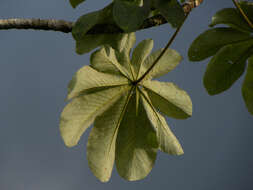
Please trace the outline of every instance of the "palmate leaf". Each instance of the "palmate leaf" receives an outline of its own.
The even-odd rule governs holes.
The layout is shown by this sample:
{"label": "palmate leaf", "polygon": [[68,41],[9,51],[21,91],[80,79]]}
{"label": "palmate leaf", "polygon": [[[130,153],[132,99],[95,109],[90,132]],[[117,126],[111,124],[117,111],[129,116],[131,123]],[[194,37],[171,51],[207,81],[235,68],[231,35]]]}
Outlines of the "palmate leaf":
{"label": "palmate leaf", "polygon": [[153,40],[146,40],[140,43],[133,52],[133,56],[130,60],[130,52],[135,40],[133,33],[126,36],[126,40],[121,40],[119,43],[120,50],[116,50],[111,47],[106,46],[94,52],[91,56],[91,66],[85,66],[76,73],[70,83],[68,97],[71,101],[64,109],[61,115],[60,124],[60,131],[65,144],[70,147],[77,145],[80,138],[87,128],[94,122],[94,126],[89,135],[87,146],[87,157],[90,169],[98,179],[104,182],[109,180],[112,172],[115,160],[117,170],[120,176],[129,181],[139,180],[145,178],[151,171],[156,159],[157,149],[172,155],[179,155],[183,154],[183,150],[177,139],[169,128],[164,117],[159,112],[159,111],[171,117],[182,119],[189,117],[192,113],[192,104],[188,94],[171,83],[164,83],[156,81],[151,81],[152,78],[160,76],[170,71],[178,65],[182,58],[176,51],[170,49],[166,51],[164,56],[143,80],[137,82],[143,72],[146,72],[152,61],[157,57],[161,50],[156,51],[148,56],[153,46]]}
{"label": "palmate leaf", "polygon": [[[246,20],[237,9],[233,8],[225,9],[218,12],[213,16],[211,26],[215,26],[219,24],[224,24],[229,26],[228,28],[222,27],[210,29],[198,36],[191,45],[188,52],[189,59],[192,61],[200,61],[212,56],[205,73],[203,81],[205,88],[210,95],[215,95],[223,92],[228,89],[241,77],[245,70],[248,58],[253,55],[253,38],[252,36],[253,30]],[[249,10],[253,10],[253,3],[240,2],[241,7],[248,16],[248,20],[253,20],[252,14]],[[249,104],[248,87],[243,87],[243,93],[244,99],[250,113]],[[250,86],[250,82],[245,82],[242,86]],[[247,74],[247,81],[251,76],[253,74]],[[251,68],[248,65],[248,71]],[[250,71],[246,73],[251,73]]]}

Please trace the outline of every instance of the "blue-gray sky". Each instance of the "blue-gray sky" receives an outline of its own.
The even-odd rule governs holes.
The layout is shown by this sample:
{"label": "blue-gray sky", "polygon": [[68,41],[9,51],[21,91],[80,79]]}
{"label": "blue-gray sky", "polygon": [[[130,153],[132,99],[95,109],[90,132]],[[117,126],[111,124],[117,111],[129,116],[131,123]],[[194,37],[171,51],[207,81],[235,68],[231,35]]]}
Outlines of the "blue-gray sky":
{"label": "blue-gray sky", "polygon": [[[234,6],[231,0],[205,0],[204,4],[192,12],[180,33],[173,44],[173,48],[179,51],[183,55],[184,60],[179,67],[160,79],[174,82],[189,93],[192,99],[194,107],[192,118],[185,120],[167,119],[168,123],[183,146],[185,153],[182,157],[173,157],[159,152],[156,163],[151,173],[146,179],[135,182],[128,182],[120,178],[115,169],[110,182],[104,184],[98,181],[89,170],[85,154],[88,131],[83,136],[79,145],[71,149],[65,147],[59,133],[58,125],[60,113],[66,104],[64,100],[66,96],[68,83],[74,73],[85,64],[89,64],[89,54],[80,56],[75,53],[75,44],[71,35],[57,32],[18,30],[0,31],[0,154],[0,190],[79,190],[118,189],[122,190],[133,189],[165,189],[182,190],[186,189],[203,190],[225,189],[234,190],[253,190],[253,155],[251,151],[253,144],[253,117],[247,111],[241,95],[241,89],[242,78],[228,91],[220,95],[212,97],[207,94],[202,84],[202,78],[208,61],[196,63],[189,62],[187,58],[187,50],[190,44],[197,35],[207,29],[212,15],[221,8]],[[66,0],[51,1],[29,0],[24,1],[12,0],[0,0],[0,18],[49,18],[62,19],[74,21],[81,15],[95,9],[101,8],[111,1],[88,0],[74,11]],[[154,38],[156,48],[164,47],[173,32],[168,24],[160,27],[143,31],[137,33],[137,42],[147,38]]]}

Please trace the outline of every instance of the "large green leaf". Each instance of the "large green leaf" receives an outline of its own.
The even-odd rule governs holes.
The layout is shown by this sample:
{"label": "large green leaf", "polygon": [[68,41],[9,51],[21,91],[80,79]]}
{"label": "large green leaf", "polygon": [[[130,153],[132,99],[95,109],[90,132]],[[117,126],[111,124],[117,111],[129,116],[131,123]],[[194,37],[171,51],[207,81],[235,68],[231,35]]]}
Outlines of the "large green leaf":
{"label": "large green leaf", "polygon": [[139,106],[138,114],[136,114],[136,102],[135,96],[132,96],[127,107],[126,112],[120,125],[116,145],[116,164],[117,170],[121,177],[130,181],[138,180],[142,179],[148,175],[152,168],[155,162],[156,158],[157,147],[157,143],[154,143],[156,137],[155,132],[149,120],[141,102]]}
{"label": "large green leaf", "polygon": [[210,26],[214,26],[218,24],[224,24],[228,25],[233,28],[234,28],[243,32],[248,32],[246,33],[253,32],[252,28],[250,27],[238,10],[234,8],[225,8],[227,9],[222,9],[222,10],[217,12],[212,18],[212,22],[211,22]]}
{"label": "large green leaf", "polygon": [[75,8],[80,4],[86,0],[69,0],[71,5],[72,5],[73,8]]}
{"label": "large green leaf", "polygon": [[88,139],[87,148],[87,157],[90,169],[92,170],[93,174],[103,182],[109,181],[111,175],[114,163],[115,157],[115,150],[116,140],[120,123],[124,114],[127,102],[127,96],[123,93],[120,98],[113,104],[102,114],[96,118],[95,122]]}
{"label": "large green leaf", "polygon": [[122,33],[120,34],[111,34],[107,33],[103,34],[87,34],[88,31],[98,24],[114,24],[114,22],[112,18],[112,11],[113,3],[112,3],[100,10],[86,14],[80,17],[75,24],[72,30],[72,34],[74,38],[76,41],[76,51],[78,54],[82,54],[87,53],[92,50],[102,45],[109,45],[118,50],[118,49],[122,48],[122,40],[126,39],[127,35]]}
{"label": "large green leaf", "polygon": [[64,109],[61,115],[60,124],[60,129],[61,135],[67,147],[71,147],[77,145],[80,138],[87,128],[92,124],[94,120],[97,115],[101,114],[120,97],[122,93],[126,91],[127,86],[125,87],[119,87],[111,88],[94,92],[90,94],[85,94],[87,95],[77,97],[70,102]]}
{"label": "large green leaf", "polygon": [[253,114],[253,56],[249,59],[248,64],[247,72],[245,78],[245,79],[242,86],[242,93],[244,100],[249,112],[252,114]]}
{"label": "large green leaf", "polygon": [[172,27],[176,28],[177,27],[184,21],[185,15],[181,5],[179,4],[177,0],[169,0],[171,1],[165,0],[155,0],[154,3],[155,7],[158,9],[168,22],[169,23],[170,23]]}
{"label": "large green leaf", "polygon": [[74,25],[72,30],[72,34],[75,40],[81,40],[89,30],[93,27],[99,22],[101,11],[96,11],[84,15],[79,18]]}
{"label": "large green leaf", "polygon": [[160,150],[171,155],[181,155],[184,153],[182,148],[180,144],[175,136],[170,129],[166,122],[165,118],[159,113],[155,110],[152,104],[150,98],[149,100],[148,95],[146,91],[142,90],[142,95],[143,93],[142,100],[149,119],[153,126],[156,126],[157,130],[157,137],[159,142],[159,146]]}
{"label": "large green leaf", "polygon": [[148,81],[150,80],[143,82],[143,85],[147,91],[152,103],[155,107],[157,109],[168,116],[171,117],[178,119],[185,119],[191,116],[192,114],[192,103],[190,98],[188,94],[184,91],[172,83],[155,81]]}
{"label": "large green leaf", "polygon": [[191,61],[200,61],[214,55],[221,48],[226,45],[232,44],[246,40],[245,41],[250,39],[250,34],[241,32],[237,30],[235,30],[231,28],[215,28],[206,31],[197,37],[191,45],[188,51],[188,56]]}
{"label": "large green leaf", "polygon": [[[167,49],[165,53],[154,67],[145,78],[146,79],[158,78],[159,77],[167,73],[172,70],[181,62],[182,58],[178,52],[172,49]],[[141,65],[139,74],[138,78],[139,78],[152,66],[154,62],[160,55],[163,49],[159,49],[148,56],[142,65]]]}
{"label": "large green leaf", "polygon": [[68,89],[68,99],[70,99],[87,92],[88,93],[92,92],[92,91],[104,88],[119,86],[128,84],[129,82],[126,77],[121,76],[113,75],[105,73],[102,73],[95,70],[89,66],[84,66],[76,73],[69,84]]}
{"label": "large green leaf", "polygon": [[211,60],[207,67],[204,77],[204,84],[206,89],[210,95],[214,95],[222,92],[230,88],[233,83],[242,75],[245,69],[246,63],[247,58],[248,58],[253,47],[253,39],[247,41],[234,44],[228,45],[219,50],[217,53]]}
{"label": "large green leaf", "polygon": [[132,56],[131,62],[133,66],[134,70],[135,79],[137,79],[137,77],[139,73],[140,68],[143,63],[147,57],[150,53],[153,47],[154,43],[152,39],[146,39],[148,40],[144,40],[137,45],[137,46],[134,50]]}
{"label": "large green leaf", "polygon": [[93,27],[97,24],[111,24],[113,23],[112,16],[112,10],[113,4],[109,4],[109,5],[100,10],[89,13],[82,16],[76,21],[74,25],[72,30],[72,34],[75,40],[79,41],[84,38],[85,34]]}
{"label": "large green leaf", "polygon": [[113,11],[113,15],[114,19],[118,26],[124,30],[126,32],[132,32],[138,30],[142,24],[144,20],[148,17],[150,10],[150,0],[144,0],[142,6],[139,6],[136,2],[120,0],[115,0],[114,2]]}

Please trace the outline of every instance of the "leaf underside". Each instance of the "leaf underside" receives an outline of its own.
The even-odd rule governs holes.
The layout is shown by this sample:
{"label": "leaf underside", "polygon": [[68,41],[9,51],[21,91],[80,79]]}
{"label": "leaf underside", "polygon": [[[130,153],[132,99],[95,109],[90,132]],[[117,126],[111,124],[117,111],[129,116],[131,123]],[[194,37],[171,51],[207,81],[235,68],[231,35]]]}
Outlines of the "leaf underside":
{"label": "leaf underside", "polygon": [[167,116],[179,119],[185,119],[191,116],[192,112],[192,104],[190,98],[187,93],[172,83],[165,83],[157,81],[151,81],[152,78],[161,76],[174,69],[180,62],[183,58],[174,50],[168,49],[165,54],[150,72],[145,79],[136,84],[133,82],[139,79],[149,68],[162,50],[155,51],[149,55],[153,46],[153,41],[150,39],[142,41],[133,51],[131,59],[130,56],[131,50],[136,40],[134,33],[124,34],[122,39],[118,42],[118,50],[106,45],[91,54],[91,65],[82,67],[74,76],[70,82],[68,88],[68,99],[70,101],[61,114],[60,125],[60,129],[61,135],[66,145],[70,147],[77,145],[82,135],[93,122],[94,124],[88,139],[87,148],[87,158],[89,166],[94,175],[102,182],[107,182],[110,178],[115,162],[117,170],[120,176],[125,179],[131,181],[139,180],[144,178],[149,174],[153,167],[155,162],[158,149],[171,155],[183,155],[183,150],[180,144],[168,126],[165,119],[159,112],[166,114]]}

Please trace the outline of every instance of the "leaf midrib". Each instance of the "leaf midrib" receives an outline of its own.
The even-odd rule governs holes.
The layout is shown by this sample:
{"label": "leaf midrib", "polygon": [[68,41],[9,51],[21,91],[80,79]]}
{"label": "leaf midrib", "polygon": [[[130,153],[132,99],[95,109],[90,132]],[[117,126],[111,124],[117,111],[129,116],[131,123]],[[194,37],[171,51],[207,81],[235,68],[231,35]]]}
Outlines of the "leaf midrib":
{"label": "leaf midrib", "polygon": [[95,89],[99,90],[99,89],[103,90],[103,88],[111,88],[122,87],[128,85],[129,85],[129,81],[128,83],[124,83],[112,85],[108,85],[93,87],[85,89],[79,92],[78,95],[74,96],[70,98],[67,99],[71,99],[82,96],[87,93],[89,94],[89,92],[84,92],[86,91],[97,90]]}
{"label": "leaf midrib", "polygon": [[[149,106],[150,106],[153,111],[158,119],[159,123],[160,121],[160,126],[163,126],[161,127],[165,129],[164,131],[168,132],[167,131],[165,128],[161,120],[160,119],[159,115],[158,115],[156,110],[152,104],[152,103],[146,96],[142,91],[142,90],[139,89],[140,92],[143,96],[147,102]],[[160,147],[160,143],[159,141],[159,145]],[[159,130],[158,127],[157,130]]]}
{"label": "leaf midrib", "polygon": [[107,159],[108,157],[108,156],[111,151],[112,143],[113,143],[113,139],[116,138],[116,135],[119,128],[121,122],[123,118],[127,107],[130,100],[132,96],[133,86],[129,91],[126,101],[120,114],[119,120],[117,122],[115,129],[113,133],[112,139],[109,146],[109,150],[107,154]]}
{"label": "leaf midrib", "polygon": [[173,103],[172,103],[170,99],[167,99],[162,96],[156,92],[152,90],[152,89],[147,87],[143,85],[142,84],[143,87],[149,91],[150,91],[161,98],[162,99],[168,102],[173,106],[174,106],[178,109],[183,111],[186,115],[190,116],[191,115],[187,113],[189,112],[181,108],[177,105]]}

